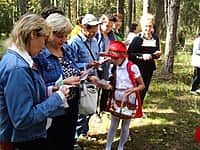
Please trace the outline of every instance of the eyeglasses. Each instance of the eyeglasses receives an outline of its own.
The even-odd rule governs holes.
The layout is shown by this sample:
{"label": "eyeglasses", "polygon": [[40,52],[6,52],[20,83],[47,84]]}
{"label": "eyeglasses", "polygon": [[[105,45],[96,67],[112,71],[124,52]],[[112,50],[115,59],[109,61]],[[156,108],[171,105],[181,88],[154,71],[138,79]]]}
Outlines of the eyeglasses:
{"label": "eyeglasses", "polygon": [[63,38],[61,39],[66,38],[67,38],[68,34],[64,32],[58,32],[54,31],[53,34],[58,38]]}

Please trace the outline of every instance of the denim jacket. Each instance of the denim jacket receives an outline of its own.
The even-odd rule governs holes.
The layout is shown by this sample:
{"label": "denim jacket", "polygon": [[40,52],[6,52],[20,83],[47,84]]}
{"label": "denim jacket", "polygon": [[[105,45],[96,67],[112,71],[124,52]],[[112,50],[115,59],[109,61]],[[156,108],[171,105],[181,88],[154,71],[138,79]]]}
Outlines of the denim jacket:
{"label": "denim jacket", "polygon": [[3,57],[0,63],[0,141],[22,142],[32,140],[39,138],[45,138],[47,134],[45,129],[47,116],[48,117],[64,103],[58,93],[54,93],[51,97],[47,98],[46,95],[46,90],[44,82],[39,73],[36,69],[30,67],[30,65],[16,52],[10,49],[8,49],[6,53]]}
{"label": "denim jacket", "polygon": [[[58,58],[51,53],[48,48],[44,48],[40,54],[38,56],[34,58],[34,62],[36,63],[41,74],[44,80],[47,87],[50,86],[55,85],[55,83],[61,75],[62,74],[63,74],[62,68],[59,62]],[[65,43],[63,46],[63,49],[64,59],[67,60],[71,67],[75,69],[76,70],[78,70],[79,74],[77,75],[81,75],[80,74],[79,70],[73,59],[73,55],[72,55],[70,46]],[[53,114],[52,113],[52,117],[59,116],[65,114],[66,112],[65,108],[61,108]],[[69,101],[69,105],[71,105],[72,101]],[[78,94],[80,93],[75,93]]]}
{"label": "denim jacket", "polygon": [[78,34],[78,36],[76,36],[69,40],[69,45],[72,46],[73,50],[74,50],[73,52],[75,57],[75,61],[80,70],[84,70],[88,67],[86,67],[90,62],[94,61],[88,49],[84,43],[85,42],[90,48],[95,59],[96,60],[100,59],[99,58],[99,49],[98,44],[96,39],[94,37],[93,39],[89,41],[83,34],[81,31]]}
{"label": "denim jacket", "polygon": [[[34,58],[34,62],[37,64],[38,68],[39,69],[41,73],[43,78],[44,78],[46,85],[47,86],[55,85],[55,83],[58,79],[62,73],[62,69],[60,64],[58,58],[53,55],[52,54],[48,49],[49,48],[44,48],[40,54],[36,57]],[[68,48],[70,47],[66,45],[68,44],[64,44],[63,49],[64,53],[64,59],[68,61],[72,67],[78,70],[79,70],[76,64],[73,59],[75,57],[68,51],[71,51],[72,50]]]}

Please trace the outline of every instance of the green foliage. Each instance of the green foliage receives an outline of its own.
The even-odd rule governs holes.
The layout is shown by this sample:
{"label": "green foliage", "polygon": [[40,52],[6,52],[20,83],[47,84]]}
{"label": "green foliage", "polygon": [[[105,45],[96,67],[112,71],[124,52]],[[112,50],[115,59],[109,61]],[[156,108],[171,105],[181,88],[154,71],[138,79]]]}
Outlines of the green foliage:
{"label": "green foliage", "polygon": [[0,11],[1,9],[0,18],[0,25],[1,23],[0,33],[6,33],[10,32],[11,29],[13,24],[13,20],[12,7],[11,8],[8,4],[4,3],[0,5]]}
{"label": "green foliage", "polygon": [[196,36],[197,32],[197,30],[200,30],[200,25],[199,27],[200,20],[199,13],[200,11],[199,0],[183,0],[180,7],[180,11],[179,24],[179,28],[180,30],[185,29],[183,30],[187,31],[188,35],[192,37]]}
{"label": "green foliage", "polygon": [[[40,1],[38,0],[21,1],[17,0],[3,0],[1,1],[0,2],[0,8],[1,12],[0,17],[1,28],[0,29],[0,33],[9,33],[12,28],[13,24],[24,12],[24,11],[29,12],[39,13],[40,15],[41,10]],[[199,21],[200,23],[199,14],[199,0],[182,0],[181,3],[179,21],[178,31],[182,30],[186,31],[187,36],[189,36],[194,37],[194,36],[199,28]],[[117,1],[115,0],[87,0],[81,1],[79,0],[79,15],[83,15],[87,13],[91,13],[98,17],[99,17],[104,13],[116,13],[117,11]],[[75,24],[76,16],[76,0],[71,1],[71,3],[70,10],[71,10],[70,14],[68,13],[69,9],[69,6],[68,1],[64,0],[60,0],[60,1],[57,0],[57,7],[66,9],[65,10],[66,16],[67,16],[72,19],[71,20],[73,24]],[[139,23],[140,16],[142,15],[143,4],[143,0],[135,0],[136,2],[136,20],[133,20]],[[128,6],[127,1],[125,1],[124,8],[124,19],[125,27],[127,24],[127,12]],[[150,9],[151,13],[155,14],[156,10],[156,9],[155,5],[156,1],[151,1],[150,4]],[[164,27],[162,27],[162,35],[165,35],[165,31],[166,32]],[[50,0],[52,6],[54,2],[54,1]],[[62,5],[65,3],[65,6]],[[164,21],[162,21],[163,25]]]}

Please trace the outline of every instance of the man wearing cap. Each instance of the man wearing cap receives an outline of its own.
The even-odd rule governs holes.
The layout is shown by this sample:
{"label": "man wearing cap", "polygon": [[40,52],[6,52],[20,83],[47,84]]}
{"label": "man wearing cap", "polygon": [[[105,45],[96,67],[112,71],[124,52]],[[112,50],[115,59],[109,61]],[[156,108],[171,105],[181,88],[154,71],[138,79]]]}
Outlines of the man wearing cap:
{"label": "man wearing cap", "polygon": [[[97,40],[93,37],[95,36],[98,29],[98,25],[99,23],[94,15],[90,14],[86,14],[82,19],[81,30],[78,34],[77,36],[72,37],[69,41],[69,46],[70,44],[73,48],[73,52],[75,57],[75,61],[80,70],[83,71],[91,67],[98,68],[99,64],[97,61],[99,58],[99,50]],[[89,119],[92,114],[79,114],[78,124],[77,128],[77,132],[78,138],[80,135],[85,136],[86,136],[88,131],[89,131],[89,127],[88,122],[89,124]],[[98,79],[97,76],[96,69],[93,69],[92,71],[92,75],[89,79],[89,82],[93,82],[93,83]]]}

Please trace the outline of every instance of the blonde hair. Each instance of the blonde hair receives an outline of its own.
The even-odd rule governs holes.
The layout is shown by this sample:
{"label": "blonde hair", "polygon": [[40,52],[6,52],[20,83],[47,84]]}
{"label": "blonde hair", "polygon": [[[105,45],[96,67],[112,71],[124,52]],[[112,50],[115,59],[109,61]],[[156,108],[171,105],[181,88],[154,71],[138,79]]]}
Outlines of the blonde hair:
{"label": "blonde hair", "polygon": [[150,13],[146,13],[148,14],[143,15],[140,20],[141,26],[144,22],[148,21],[153,23],[154,25],[154,19],[155,21],[154,15]]}
{"label": "blonde hair", "polygon": [[54,14],[50,14],[46,19],[47,23],[51,26],[52,30],[52,31],[57,32],[64,33],[64,32],[68,34],[72,31],[72,27],[73,27],[69,19],[66,17],[62,15],[57,13],[52,13]]}
{"label": "blonde hair", "polygon": [[15,44],[17,48],[18,48],[21,50],[28,50],[30,41],[30,36],[33,31],[39,36],[43,36],[50,37],[51,35],[51,29],[46,22],[45,19],[40,16],[36,14],[26,14],[20,17],[20,18],[15,24],[11,33],[9,37],[5,42],[5,46],[8,47],[12,45],[13,44]]}

